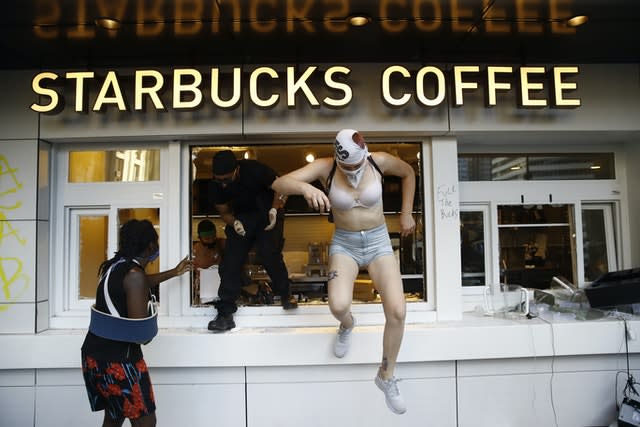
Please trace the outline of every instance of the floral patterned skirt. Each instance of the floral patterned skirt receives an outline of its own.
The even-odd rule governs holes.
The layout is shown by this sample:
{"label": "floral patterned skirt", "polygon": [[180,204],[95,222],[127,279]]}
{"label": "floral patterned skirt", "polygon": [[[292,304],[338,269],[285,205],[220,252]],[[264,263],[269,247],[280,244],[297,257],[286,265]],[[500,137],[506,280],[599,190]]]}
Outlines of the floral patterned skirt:
{"label": "floral patterned skirt", "polygon": [[106,410],[110,418],[115,419],[127,418],[136,419],[154,413],[156,409],[153,390],[148,370],[144,358],[136,362],[113,362],[97,360],[82,354],[82,369],[86,388],[92,411]]}

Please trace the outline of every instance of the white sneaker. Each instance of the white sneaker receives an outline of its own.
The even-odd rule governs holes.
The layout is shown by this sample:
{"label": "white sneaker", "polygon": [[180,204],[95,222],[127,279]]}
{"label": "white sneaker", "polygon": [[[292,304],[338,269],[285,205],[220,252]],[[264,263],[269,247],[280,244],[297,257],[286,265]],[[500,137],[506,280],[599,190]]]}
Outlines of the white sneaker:
{"label": "white sneaker", "polygon": [[405,413],[407,409],[404,400],[400,394],[397,384],[398,380],[395,376],[387,380],[381,379],[379,372],[375,379],[375,383],[380,390],[384,392],[386,403],[389,409],[396,414],[401,414]]}
{"label": "white sneaker", "polygon": [[339,358],[341,358],[345,356],[349,349],[351,341],[351,334],[355,326],[355,320],[352,315],[352,328],[344,328],[342,324],[340,324],[336,337],[334,344],[334,355]]}

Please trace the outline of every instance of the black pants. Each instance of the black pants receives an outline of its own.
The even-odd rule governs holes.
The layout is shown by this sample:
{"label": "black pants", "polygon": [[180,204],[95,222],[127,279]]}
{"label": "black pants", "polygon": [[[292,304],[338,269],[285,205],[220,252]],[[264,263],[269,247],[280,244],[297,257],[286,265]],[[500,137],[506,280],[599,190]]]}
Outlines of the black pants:
{"label": "black pants", "polygon": [[237,310],[236,301],[240,295],[244,276],[244,266],[251,248],[255,249],[258,258],[270,277],[273,292],[283,298],[288,298],[290,290],[288,272],[282,256],[284,218],[278,214],[278,220],[275,227],[269,231],[264,230],[266,223],[262,219],[242,217],[242,221],[246,232],[245,236],[239,236],[234,230],[232,226],[227,225],[224,230],[227,237],[224,256],[221,266],[221,281],[218,293],[219,299],[215,304],[219,314],[226,314],[233,313]]}

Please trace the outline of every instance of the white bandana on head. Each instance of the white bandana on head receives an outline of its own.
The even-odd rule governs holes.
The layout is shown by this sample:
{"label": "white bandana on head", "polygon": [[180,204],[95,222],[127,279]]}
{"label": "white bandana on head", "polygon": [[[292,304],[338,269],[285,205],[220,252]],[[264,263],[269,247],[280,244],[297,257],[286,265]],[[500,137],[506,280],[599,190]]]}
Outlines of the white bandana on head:
{"label": "white bandana on head", "polygon": [[[353,135],[358,131],[351,129],[343,129],[337,133],[335,144],[335,154],[337,165],[345,176],[352,187],[356,188],[359,184],[365,170],[366,158],[369,154],[366,144],[362,146],[358,145],[353,139]],[[342,166],[352,166],[354,165],[361,165],[356,169],[346,169]]]}

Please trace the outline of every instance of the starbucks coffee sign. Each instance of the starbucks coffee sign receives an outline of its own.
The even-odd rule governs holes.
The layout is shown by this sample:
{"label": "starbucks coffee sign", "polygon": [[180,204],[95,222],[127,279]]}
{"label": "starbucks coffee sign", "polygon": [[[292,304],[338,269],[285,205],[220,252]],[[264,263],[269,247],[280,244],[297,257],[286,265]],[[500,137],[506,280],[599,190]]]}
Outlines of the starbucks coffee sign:
{"label": "starbucks coffee sign", "polygon": [[[314,108],[346,109],[357,95],[349,82],[353,77],[351,68],[340,65],[306,66],[289,66],[278,72],[274,67],[262,66],[247,72],[238,67],[223,71],[219,68],[211,68],[205,73],[195,68],[177,68],[166,72],[153,69],[140,69],[123,76],[112,70],[102,74],[93,71],[39,72],[32,80],[32,89],[40,99],[29,107],[35,112],[55,114],[68,107],[79,113],[97,112],[115,108],[120,111],[143,112],[152,108],[156,110],[193,110],[209,103],[220,109],[233,109],[241,106],[243,90],[246,86],[249,103],[258,108],[269,109],[282,102],[294,110],[302,101]],[[413,71],[402,65],[391,65],[384,68],[379,76],[380,101],[391,107],[400,108],[413,101],[426,108],[441,106],[447,98],[447,85],[451,87],[452,105],[463,108],[466,94],[482,90],[488,108],[497,105],[499,93],[514,92],[521,108],[575,108],[582,104],[576,93],[579,89],[575,79],[579,73],[578,66],[498,66],[456,65],[448,69],[427,65]]]}

